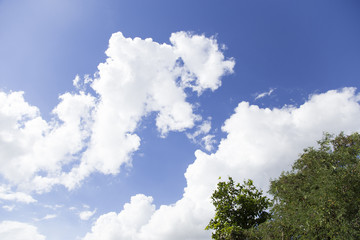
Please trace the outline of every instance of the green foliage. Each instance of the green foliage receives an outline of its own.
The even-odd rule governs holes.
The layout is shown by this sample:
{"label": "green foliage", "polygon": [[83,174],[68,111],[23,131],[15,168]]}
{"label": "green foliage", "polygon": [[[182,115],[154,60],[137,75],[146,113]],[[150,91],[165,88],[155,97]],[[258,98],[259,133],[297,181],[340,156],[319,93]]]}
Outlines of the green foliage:
{"label": "green foliage", "polygon": [[220,182],[217,189],[212,196],[213,203],[216,208],[216,215],[206,228],[215,230],[212,236],[213,239],[221,240],[252,239],[342,239],[360,239],[360,134],[356,133],[347,136],[342,133],[335,137],[326,133],[323,139],[319,141],[319,149],[307,148],[294,164],[291,171],[283,172],[279,178],[271,182],[269,193],[274,196],[273,205],[269,213],[265,211],[270,205],[270,201],[255,188],[251,180],[235,186],[233,181],[230,177],[228,182]]}
{"label": "green foliage", "polygon": [[360,136],[357,132],[347,137],[342,133],[334,138],[328,134],[319,142],[320,147],[317,149],[311,148],[305,149],[303,153],[298,160],[294,163],[292,171],[283,173],[278,179],[271,182],[270,193],[274,196],[275,204],[272,210],[272,220],[263,226],[265,232],[273,238],[277,239],[360,239],[360,164],[359,160],[360,152]]}
{"label": "green foliage", "polygon": [[218,240],[225,240],[229,239],[234,240],[243,239],[247,239],[248,233],[246,230],[255,227],[264,222],[268,219],[269,213],[265,210],[271,205],[268,197],[262,196],[262,192],[256,189],[251,180],[246,181],[243,185],[238,184],[234,185],[234,180],[230,176],[228,182],[219,182],[217,190],[213,193],[212,198],[213,203],[216,209],[216,214],[214,219],[212,219],[206,228],[207,230],[211,229],[215,230],[212,235],[212,238]]}

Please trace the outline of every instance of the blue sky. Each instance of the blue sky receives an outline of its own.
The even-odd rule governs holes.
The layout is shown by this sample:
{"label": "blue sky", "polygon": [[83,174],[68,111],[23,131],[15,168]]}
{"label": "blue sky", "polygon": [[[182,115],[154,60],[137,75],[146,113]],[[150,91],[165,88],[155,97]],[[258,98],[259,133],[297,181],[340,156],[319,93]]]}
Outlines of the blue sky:
{"label": "blue sky", "polygon": [[203,229],[214,213],[209,198],[220,176],[231,176],[238,181],[249,178],[254,179],[256,185],[266,191],[269,180],[289,168],[303,148],[316,144],[324,131],[332,133],[360,131],[360,95],[358,90],[360,77],[360,3],[354,0],[336,1],[285,1],[279,0],[179,1],[51,0],[22,0],[18,1],[0,0],[0,239],[7,239],[78,239],[210,239],[210,233]]}

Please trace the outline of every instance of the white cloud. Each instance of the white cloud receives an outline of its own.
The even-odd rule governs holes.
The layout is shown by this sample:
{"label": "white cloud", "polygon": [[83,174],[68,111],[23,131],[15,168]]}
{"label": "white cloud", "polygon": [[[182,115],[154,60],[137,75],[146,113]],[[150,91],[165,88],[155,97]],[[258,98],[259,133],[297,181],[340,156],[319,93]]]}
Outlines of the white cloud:
{"label": "white cloud", "polygon": [[[89,233],[83,238],[86,240],[96,240],[100,239],[105,240],[117,240],[121,239],[132,240],[138,239],[137,234],[141,227],[147,223],[155,211],[155,207],[152,203],[153,199],[151,197],[147,197],[141,194],[139,194],[132,197],[130,203],[125,203],[123,210],[119,214],[112,212],[105,214],[99,217],[93,227],[91,233]],[[163,219],[165,223],[167,219]]]}
{"label": "white cloud", "polygon": [[0,172],[7,181],[14,186],[23,191],[36,190],[40,191],[49,190],[52,184],[61,183],[62,167],[67,164],[72,164],[76,159],[76,155],[86,146],[86,142],[91,132],[89,129],[91,124],[91,111],[95,105],[95,100],[92,96],[83,93],[75,94],[66,93],[60,96],[61,101],[53,111],[54,117],[53,121],[47,122],[41,118],[38,109],[26,103],[21,92],[16,92],[8,94],[0,92],[0,159],[1,163]]}
{"label": "white cloud", "polygon": [[[201,41],[194,45],[193,43],[198,41],[198,36],[182,33],[173,34],[171,40],[174,45],[160,44],[155,42],[151,39],[125,38],[120,32],[112,35],[107,52],[108,57],[105,63],[101,63],[98,67],[99,71],[96,78],[92,81],[91,86],[101,98],[95,113],[90,144],[83,156],[81,164],[64,177],[64,181],[67,187],[71,188],[92,172],[97,171],[107,174],[118,174],[121,164],[131,164],[131,154],[139,148],[141,139],[134,132],[142,118],[152,112],[157,112],[156,125],[163,137],[170,131],[183,131],[194,126],[195,122],[202,118],[198,115],[194,114],[192,105],[187,102],[183,84],[178,85],[178,79],[184,79],[184,74],[188,74],[187,65],[181,66],[177,64],[178,59],[183,57],[182,51],[178,51],[179,45],[182,49],[187,44],[201,49],[194,49],[194,54],[204,51],[202,60],[195,63],[203,67],[204,71],[208,68],[217,68],[217,65],[221,65],[222,73],[214,76],[212,81],[220,81],[220,77],[228,71],[232,72],[233,61],[225,60],[222,53],[217,50],[217,44],[215,40],[211,40],[201,36]],[[210,87],[203,80],[193,85],[200,86],[203,90]],[[190,66],[194,63],[183,60]],[[201,74],[200,71],[192,74]],[[180,40],[180,45],[175,44]],[[185,53],[188,58],[189,53]],[[208,51],[211,46],[212,50]]]}
{"label": "white cloud", "polygon": [[[297,108],[293,107],[274,108],[274,109],[263,108],[244,102],[239,103],[234,113],[225,123],[222,129],[229,135],[219,143],[217,153],[207,154],[199,150],[195,152],[196,160],[188,168],[185,174],[187,182],[183,197],[173,205],[164,205],[155,211],[140,211],[135,214],[126,214],[126,209],[117,214],[111,213],[102,215],[93,226],[91,232],[86,235],[85,240],[98,239],[101,235],[103,240],[121,239],[154,240],[180,239],[203,240],[210,238],[210,232],[203,230],[215,213],[209,197],[217,185],[219,175],[224,179],[231,175],[237,182],[250,178],[254,180],[255,184],[263,189],[267,189],[270,178],[276,178],[284,170],[288,169],[305,147],[316,145],[316,141],[320,139],[324,131],[337,134],[341,131],[348,133],[360,130],[360,103],[360,94],[355,94],[355,88],[345,88],[311,96],[307,102]],[[151,201],[143,201],[145,206],[149,207]],[[142,220],[132,221],[134,216]],[[129,206],[136,206],[132,200]],[[147,199],[143,195],[141,199]],[[122,216],[120,222],[118,216]]]}
{"label": "white cloud", "polygon": [[[89,74],[87,74],[82,78],[78,75],[77,74],[73,80],[73,85],[77,90],[85,92],[88,85],[92,83],[93,79],[91,78]],[[95,73],[94,75],[96,75]]]}
{"label": "white cloud", "polygon": [[80,212],[79,215],[80,219],[85,221],[90,219],[96,212],[96,208],[95,210],[91,211],[88,210]]}
{"label": "white cloud", "polygon": [[29,172],[32,172],[32,168],[27,164],[23,164],[24,162],[23,156],[30,151],[30,143],[39,133],[35,129],[31,129],[28,127],[37,125],[41,128],[42,123],[39,117],[39,112],[37,108],[30,105],[24,101],[22,92],[15,92],[7,94],[0,91],[0,173],[6,178],[12,180],[21,176],[27,176]]}
{"label": "white cloud", "polygon": [[43,220],[46,220],[55,218],[58,216],[55,214],[47,214],[44,218],[43,216]]}
{"label": "white cloud", "polygon": [[64,207],[64,205],[56,204],[54,205],[44,205],[45,208],[48,208],[54,210],[58,210],[56,209],[60,208]]}
{"label": "white cloud", "polygon": [[214,145],[216,142],[215,138],[214,140],[215,135],[208,135],[204,136],[201,140],[202,144],[203,142],[204,148],[208,151],[212,151],[214,149]]}
{"label": "white cloud", "polygon": [[196,139],[198,136],[209,133],[211,129],[211,118],[208,118],[208,119],[202,122],[202,124],[197,126],[195,132],[191,134],[192,133],[186,133],[186,136],[194,142],[197,142]]}
{"label": "white cloud", "polygon": [[14,210],[15,206],[16,205],[6,205],[2,206],[3,210],[4,208],[5,210],[10,212]]}
{"label": "white cloud", "polygon": [[[108,58],[98,66],[98,70],[93,80],[86,74],[83,80],[77,75],[73,81],[74,86],[78,89],[79,93],[66,93],[60,96],[60,102],[53,110],[53,119],[48,122],[41,118],[39,110],[25,101],[22,92],[4,93],[0,91],[0,173],[8,183],[22,191],[35,191],[39,193],[50,190],[55,183],[64,185],[70,190],[80,185],[81,181],[95,171],[107,174],[118,174],[121,164],[131,164],[131,154],[139,148],[141,138],[134,133],[142,118],[153,112],[157,112],[156,125],[163,137],[170,131],[183,131],[193,127],[202,117],[194,113],[193,107],[186,99],[184,88],[190,87],[199,93],[207,89],[215,90],[221,83],[220,77],[233,71],[234,61],[225,59],[215,39],[182,32],[172,34],[170,40],[173,45],[156,43],[152,39],[126,38],[120,32],[112,35],[106,54]],[[96,92],[97,97],[85,93],[86,83]],[[184,64],[178,63],[181,58]],[[189,76],[195,80],[190,82]]]}
{"label": "white cloud", "polygon": [[85,204],[81,205],[83,206],[83,208],[89,209],[91,207],[89,205]]}
{"label": "white cloud", "polygon": [[25,240],[23,239],[30,240],[45,240],[45,236],[39,234],[36,227],[30,224],[13,221],[2,221],[4,222],[0,222],[0,239],[5,240]]}
{"label": "white cloud", "polygon": [[214,149],[214,145],[216,142],[215,138],[214,140],[215,135],[207,134],[210,132],[211,128],[211,117],[207,118],[209,119],[203,121],[202,124],[201,124],[197,126],[195,132],[191,133],[186,133],[186,135],[191,141],[200,145],[210,152],[211,151]]}
{"label": "white cloud", "polygon": [[80,87],[80,82],[81,80],[79,75],[76,75],[74,79],[73,80],[73,86],[77,88],[78,90]]}
{"label": "white cloud", "polygon": [[25,203],[33,203],[37,201],[34,198],[27,194],[22,192],[15,192],[11,191],[10,187],[2,186],[0,186],[0,199],[8,201],[13,201]]}
{"label": "white cloud", "polygon": [[33,220],[37,221],[40,221],[52,219],[57,217],[57,215],[55,214],[48,214],[43,217],[39,219],[40,218],[36,218]]}
{"label": "white cloud", "polygon": [[259,94],[255,97],[255,100],[268,96],[270,96],[273,92],[275,89],[271,88],[268,92],[264,92]]}
{"label": "white cloud", "polygon": [[170,41],[174,46],[175,52],[183,61],[184,65],[182,78],[184,86],[190,87],[200,95],[204,90],[209,89],[213,91],[217,89],[221,84],[220,77],[228,73],[232,73],[235,62],[233,59],[225,60],[224,56],[220,50],[219,52],[219,47],[215,38],[208,38],[203,35],[192,36],[191,34],[184,32],[180,32],[171,34]]}

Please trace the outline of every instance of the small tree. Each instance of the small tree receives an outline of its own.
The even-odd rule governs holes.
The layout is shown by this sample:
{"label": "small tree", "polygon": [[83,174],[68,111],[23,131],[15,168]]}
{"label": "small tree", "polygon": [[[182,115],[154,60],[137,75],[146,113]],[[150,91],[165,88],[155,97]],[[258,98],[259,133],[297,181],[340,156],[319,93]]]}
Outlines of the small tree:
{"label": "small tree", "polygon": [[244,185],[238,184],[234,185],[234,180],[230,176],[228,182],[219,182],[215,191],[211,198],[216,209],[216,213],[214,219],[211,219],[206,229],[207,230],[213,229],[212,238],[218,240],[237,240],[246,239],[249,235],[248,229],[255,228],[260,224],[266,221],[270,216],[267,210],[271,203],[269,199],[262,195],[262,191],[257,190],[253,184],[252,180],[244,181]]}

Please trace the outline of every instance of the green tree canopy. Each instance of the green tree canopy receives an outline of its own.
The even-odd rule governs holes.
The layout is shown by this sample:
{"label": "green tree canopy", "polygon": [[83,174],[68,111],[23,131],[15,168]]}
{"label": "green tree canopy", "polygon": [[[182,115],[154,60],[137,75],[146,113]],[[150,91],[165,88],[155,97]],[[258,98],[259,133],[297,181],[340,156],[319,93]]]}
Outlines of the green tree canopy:
{"label": "green tree canopy", "polygon": [[235,186],[231,177],[228,182],[220,182],[217,189],[212,196],[213,203],[216,209],[215,218],[211,220],[206,229],[213,229],[213,239],[221,240],[230,239],[328,239],[360,239],[360,135],[356,133],[347,136],[342,133],[335,137],[326,133],[323,139],[319,141],[319,148],[312,147],[305,149],[293,166],[291,171],[283,172],[279,178],[272,181],[269,193],[274,197],[270,215],[266,210],[270,205],[270,201],[255,188],[251,180]]}
{"label": "green tree canopy", "polygon": [[270,192],[274,197],[275,202],[272,219],[268,224],[270,227],[267,232],[272,232],[274,238],[295,239],[360,239],[360,135],[357,133],[347,136],[342,133],[335,138],[327,133],[322,140],[318,142],[320,146],[318,149],[312,148],[307,148],[297,161],[293,165],[292,171],[282,173],[278,179],[271,182]]}
{"label": "green tree canopy", "polygon": [[262,192],[256,189],[251,180],[245,181],[243,185],[239,184],[235,185],[233,180],[230,176],[228,182],[219,182],[217,190],[213,193],[212,198],[213,203],[216,209],[216,215],[210,222],[206,228],[207,230],[211,229],[215,230],[212,235],[213,239],[220,240],[233,239],[231,240],[246,239],[247,234],[246,230],[256,226],[266,221],[270,214],[266,210],[270,205],[270,201],[267,197],[262,196]]}

